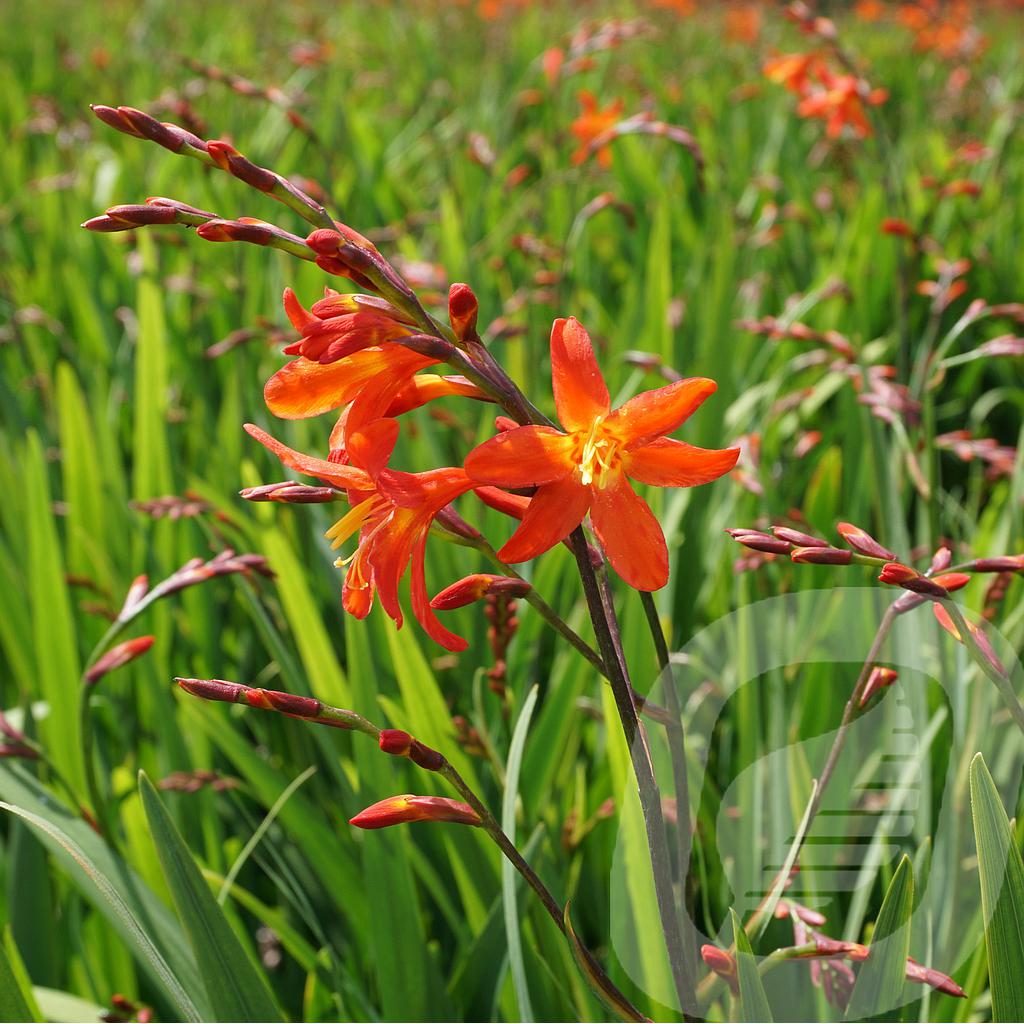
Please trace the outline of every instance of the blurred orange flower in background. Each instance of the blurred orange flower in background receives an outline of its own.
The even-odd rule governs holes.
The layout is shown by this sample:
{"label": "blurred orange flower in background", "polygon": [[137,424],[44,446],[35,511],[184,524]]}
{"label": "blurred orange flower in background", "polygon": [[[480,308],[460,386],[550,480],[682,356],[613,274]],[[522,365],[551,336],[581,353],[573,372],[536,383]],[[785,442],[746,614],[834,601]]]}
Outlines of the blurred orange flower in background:
{"label": "blurred orange flower in background", "polygon": [[[617,123],[621,120],[624,109],[624,101],[617,99],[603,109],[599,107],[596,97],[588,90],[581,90],[578,94],[578,99],[582,109],[581,113],[572,124],[571,131],[580,144],[572,158],[573,164],[581,164],[594,152],[593,145],[597,140],[609,134]],[[606,144],[596,148],[597,161],[603,169],[608,169],[611,165],[611,148]]]}

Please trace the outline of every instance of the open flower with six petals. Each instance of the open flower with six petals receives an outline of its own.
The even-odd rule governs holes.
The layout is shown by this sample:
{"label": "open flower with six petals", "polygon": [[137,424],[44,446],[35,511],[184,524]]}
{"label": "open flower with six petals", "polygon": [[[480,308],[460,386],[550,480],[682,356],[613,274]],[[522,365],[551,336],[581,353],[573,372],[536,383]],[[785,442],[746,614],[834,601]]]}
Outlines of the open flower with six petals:
{"label": "open flower with six petals", "polygon": [[535,424],[504,431],[476,448],[465,461],[466,472],[475,483],[510,488],[537,487],[519,527],[497,555],[509,564],[534,558],[566,538],[588,516],[611,564],[627,583],[640,590],[657,590],[668,580],[668,552],[662,529],[647,503],[633,490],[630,480],[662,487],[694,486],[712,481],[734,468],[740,449],[707,450],[668,438],[718,387],[706,378],[690,378],[638,395],[614,411],[588,335],[575,318],[555,320],[551,337],[552,380],[556,410],[565,430]]}

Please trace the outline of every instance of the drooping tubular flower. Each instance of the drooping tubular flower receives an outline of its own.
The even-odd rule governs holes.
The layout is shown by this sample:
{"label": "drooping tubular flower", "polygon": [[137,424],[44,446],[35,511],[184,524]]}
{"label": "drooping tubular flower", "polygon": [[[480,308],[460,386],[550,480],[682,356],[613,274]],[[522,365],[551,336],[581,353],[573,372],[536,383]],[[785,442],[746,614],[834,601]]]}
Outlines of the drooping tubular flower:
{"label": "drooping tubular flower", "polygon": [[355,553],[334,563],[340,568],[347,568],[342,595],[344,609],[360,620],[368,615],[376,593],[387,615],[401,628],[404,621],[398,594],[399,584],[411,565],[410,597],[414,615],[430,637],[449,650],[458,651],[466,648],[466,641],[443,627],[431,608],[425,580],[425,546],[431,524],[444,507],[474,486],[462,468],[442,468],[414,475],[385,468],[398,438],[399,426],[395,419],[379,418],[363,425],[352,424],[346,436],[345,464],[297,453],[254,425],[246,425],[246,431],[280,458],[285,466],[316,477],[344,490],[352,508],[326,532],[335,549],[358,534]]}
{"label": "drooping tubular flower", "polygon": [[575,318],[555,320],[551,337],[552,380],[556,409],[565,431],[533,424],[504,431],[476,448],[465,461],[465,470],[475,483],[511,488],[537,487],[519,528],[497,554],[506,563],[521,562],[537,556],[567,537],[589,513],[595,531],[613,568],[634,588],[647,591],[661,588],[668,580],[668,552],[662,529],[647,503],[633,491],[630,480],[662,487],[692,486],[713,481],[734,467],[740,449],[706,450],[666,437],[683,423],[718,386],[704,377],[687,379],[638,395],[614,411],[587,332]]}

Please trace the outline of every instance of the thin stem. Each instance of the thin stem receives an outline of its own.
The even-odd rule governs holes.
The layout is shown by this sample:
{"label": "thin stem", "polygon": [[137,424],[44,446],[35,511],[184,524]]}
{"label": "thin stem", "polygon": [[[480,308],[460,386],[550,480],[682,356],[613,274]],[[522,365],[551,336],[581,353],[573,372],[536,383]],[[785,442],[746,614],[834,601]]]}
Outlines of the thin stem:
{"label": "thin stem", "polygon": [[602,657],[611,670],[610,680],[617,709],[633,767],[645,824],[656,897],[673,980],[680,1006],[685,1014],[695,995],[694,977],[687,960],[673,892],[670,860],[659,788],[655,775],[644,728],[640,721],[622,649],[617,620],[606,578],[603,587],[591,561],[591,553],[581,526],[571,534],[573,548]]}
{"label": "thin stem", "polygon": [[[675,832],[677,841],[677,877],[685,881],[692,837],[686,744],[676,680],[666,639],[653,595],[642,590],[640,597],[660,668],[666,708],[672,719],[664,725],[672,763],[677,807],[677,820]],[[688,948],[687,955],[691,963],[696,964],[696,950]],[[689,916],[690,907],[684,887],[682,903]],[[684,938],[688,940],[690,931],[684,924]]]}

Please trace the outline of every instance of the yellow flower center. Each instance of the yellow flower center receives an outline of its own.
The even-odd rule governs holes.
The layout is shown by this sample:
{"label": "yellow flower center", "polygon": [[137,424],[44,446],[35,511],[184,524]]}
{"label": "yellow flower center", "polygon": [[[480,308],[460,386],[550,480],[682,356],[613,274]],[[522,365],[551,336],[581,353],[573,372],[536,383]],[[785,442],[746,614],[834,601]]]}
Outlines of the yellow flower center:
{"label": "yellow flower center", "polygon": [[619,460],[619,440],[603,428],[603,418],[598,417],[594,422],[588,434],[582,435],[583,439],[578,456],[578,463],[580,474],[580,482],[584,485],[595,483],[599,487],[603,486],[602,480],[607,473],[617,467]]}

